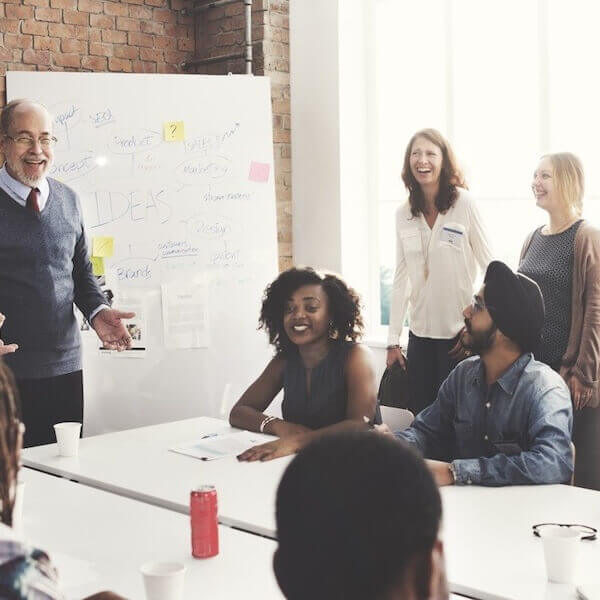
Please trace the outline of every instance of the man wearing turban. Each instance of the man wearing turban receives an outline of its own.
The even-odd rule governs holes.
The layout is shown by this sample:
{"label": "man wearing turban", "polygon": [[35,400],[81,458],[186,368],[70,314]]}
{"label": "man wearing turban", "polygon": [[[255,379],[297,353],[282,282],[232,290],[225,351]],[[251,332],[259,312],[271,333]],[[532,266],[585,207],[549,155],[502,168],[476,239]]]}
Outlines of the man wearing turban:
{"label": "man wearing turban", "polygon": [[474,355],[460,363],[441,386],[436,401],[417,415],[411,427],[394,434],[418,448],[427,459],[438,485],[471,484],[494,486],[518,484],[547,484],[569,482],[573,471],[573,460],[571,447],[572,411],[569,391],[563,379],[548,366],[535,360],[533,354],[539,344],[544,317],[543,297],[537,284],[526,276],[514,272],[502,262],[494,261],[488,265],[483,286],[463,312],[465,323],[461,342]]}

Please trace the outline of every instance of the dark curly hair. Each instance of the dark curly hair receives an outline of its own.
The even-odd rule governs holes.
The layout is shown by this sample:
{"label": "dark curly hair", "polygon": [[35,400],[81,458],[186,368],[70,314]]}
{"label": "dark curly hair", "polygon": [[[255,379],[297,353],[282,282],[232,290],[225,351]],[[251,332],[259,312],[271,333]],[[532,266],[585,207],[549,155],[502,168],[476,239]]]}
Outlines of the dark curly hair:
{"label": "dark curly hair", "polygon": [[298,288],[307,285],[320,285],[327,296],[331,322],[330,335],[332,339],[340,341],[355,341],[361,336],[364,325],[361,314],[360,299],[357,293],[340,278],[332,273],[321,274],[310,267],[293,267],[283,272],[265,289],[259,321],[259,329],[264,329],[267,333],[271,344],[275,347],[277,355],[284,355],[290,352],[295,346],[289,339],[284,329],[283,318],[285,303]]}
{"label": "dark curly hair", "polygon": [[413,135],[406,148],[402,172],[402,179],[409,193],[409,201],[412,215],[416,216],[424,211],[425,205],[424,195],[421,188],[414,176],[410,167],[410,158],[412,146],[417,138],[421,137],[426,139],[437,146],[442,151],[442,164],[440,176],[439,189],[435,202],[436,207],[440,213],[444,213],[455,203],[458,196],[457,187],[468,189],[464,176],[459,167],[453,151],[449,143],[437,130],[429,128],[418,131]]}

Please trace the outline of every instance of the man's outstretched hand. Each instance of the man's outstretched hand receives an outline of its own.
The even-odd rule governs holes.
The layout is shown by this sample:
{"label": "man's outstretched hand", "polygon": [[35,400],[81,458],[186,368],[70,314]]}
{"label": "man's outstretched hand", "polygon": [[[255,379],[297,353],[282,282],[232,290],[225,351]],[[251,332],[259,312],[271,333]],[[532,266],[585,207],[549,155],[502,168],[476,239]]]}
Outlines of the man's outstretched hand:
{"label": "man's outstretched hand", "polygon": [[135,312],[125,312],[114,309],[105,308],[101,310],[93,319],[91,324],[106,349],[121,351],[131,348],[132,343],[132,339],[123,322],[122,319],[129,319],[135,317]]}

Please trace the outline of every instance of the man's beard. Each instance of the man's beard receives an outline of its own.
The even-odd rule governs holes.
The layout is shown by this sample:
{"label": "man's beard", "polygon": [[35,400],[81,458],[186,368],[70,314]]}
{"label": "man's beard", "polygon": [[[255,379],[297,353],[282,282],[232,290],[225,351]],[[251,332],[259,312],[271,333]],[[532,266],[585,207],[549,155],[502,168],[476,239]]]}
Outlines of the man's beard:
{"label": "man's beard", "polygon": [[52,162],[46,159],[46,167],[41,175],[37,177],[32,177],[27,175],[24,169],[21,164],[9,165],[9,174],[13,173],[13,177],[22,183],[31,187],[37,187],[40,182],[45,178],[48,172]]}
{"label": "man's beard", "polygon": [[37,187],[40,182],[43,178],[43,176],[41,177],[35,178],[27,176],[25,173],[22,172],[17,174],[19,174],[19,180],[23,183],[30,186],[31,187]]}
{"label": "man's beard", "polygon": [[497,328],[495,324],[492,324],[488,330],[477,332],[473,332],[469,323],[465,322],[466,327],[470,338],[468,342],[462,344],[474,354],[480,355],[490,348],[493,344]]}

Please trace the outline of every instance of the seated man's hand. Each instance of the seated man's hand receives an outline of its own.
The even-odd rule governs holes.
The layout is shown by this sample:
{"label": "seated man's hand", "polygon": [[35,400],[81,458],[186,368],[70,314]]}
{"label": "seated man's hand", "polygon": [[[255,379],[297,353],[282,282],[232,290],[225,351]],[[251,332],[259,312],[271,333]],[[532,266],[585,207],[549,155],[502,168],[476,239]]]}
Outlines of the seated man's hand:
{"label": "seated man's hand", "polygon": [[374,426],[374,430],[379,433],[381,434],[388,435],[393,435],[393,431],[389,428],[389,426],[384,423],[380,424],[381,425],[375,424]]}
{"label": "seated man's hand", "polygon": [[434,478],[438,486],[452,485],[455,483],[453,474],[450,469],[450,463],[435,460],[427,459],[426,463]]}

